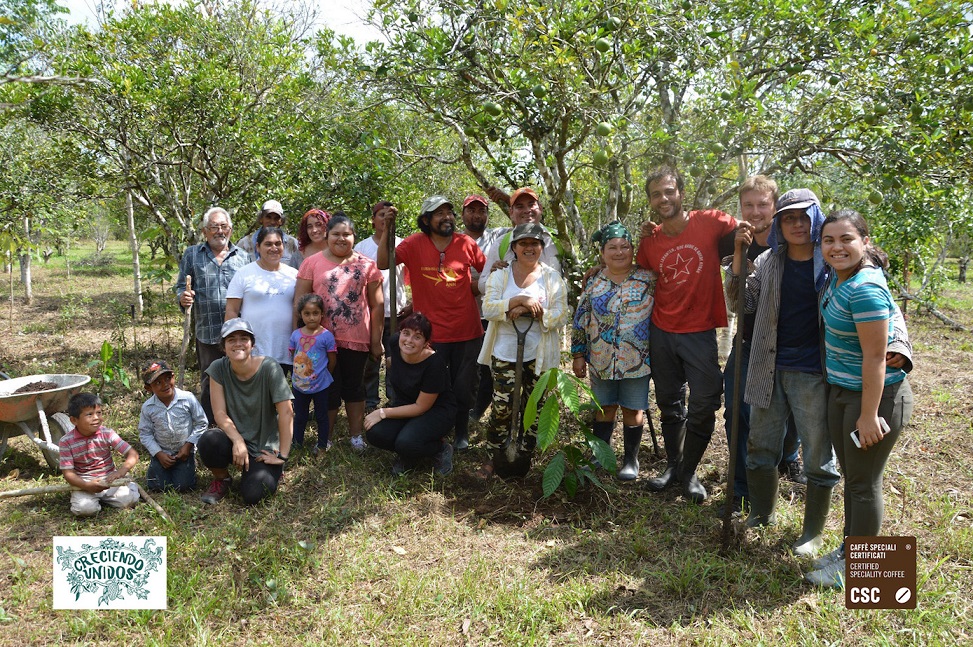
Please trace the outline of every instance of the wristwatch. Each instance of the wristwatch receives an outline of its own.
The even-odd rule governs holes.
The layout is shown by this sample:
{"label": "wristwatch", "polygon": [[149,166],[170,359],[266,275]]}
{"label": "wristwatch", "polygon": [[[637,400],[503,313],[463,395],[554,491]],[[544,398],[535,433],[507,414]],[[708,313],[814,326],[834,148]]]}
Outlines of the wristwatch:
{"label": "wristwatch", "polygon": [[277,457],[285,463],[287,462],[289,457],[283,455],[278,451],[276,455]]}

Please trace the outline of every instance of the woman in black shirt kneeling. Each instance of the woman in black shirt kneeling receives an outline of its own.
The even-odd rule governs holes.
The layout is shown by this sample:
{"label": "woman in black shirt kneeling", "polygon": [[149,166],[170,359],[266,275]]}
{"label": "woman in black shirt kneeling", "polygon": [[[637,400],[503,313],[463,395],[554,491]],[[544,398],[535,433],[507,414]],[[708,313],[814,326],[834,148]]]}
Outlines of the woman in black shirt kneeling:
{"label": "woman in black shirt kneeling", "polygon": [[435,470],[443,476],[452,471],[452,447],[445,439],[455,424],[456,405],[448,380],[449,373],[444,358],[429,346],[433,328],[427,317],[416,311],[400,323],[398,334],[392,337],[389,346],[391,364],[390,379],[394,392],[393,406],[377,409],[364,418],[367,442],[376,447],[396,452],[398,457],[391,471],[398,475],[413,467],[421,458],[434,457]]}

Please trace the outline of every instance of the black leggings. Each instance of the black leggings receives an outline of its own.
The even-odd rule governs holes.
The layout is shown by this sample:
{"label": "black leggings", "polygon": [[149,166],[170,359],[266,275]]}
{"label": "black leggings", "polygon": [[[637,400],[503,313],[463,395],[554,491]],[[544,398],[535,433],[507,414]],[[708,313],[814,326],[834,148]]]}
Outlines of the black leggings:
{"label": "black leggings", "polygon": [[435,407],[417,417],[406,419],[385,419],[378,422],[365,434],[370,445],[398,453],[403,459],[410,460],[433,456],[442,450],[442,441],[453,426],[455,415],[453,409],[444,407]]}
{"label": "black leggings", "polygon": [[[270,465],[256,461],[255,457],[251,454],[248,470],[243,471],[239,489],[242,498],[247,505],[254,505],[266,497],[276,492],[283,470],[283,465]],[[208,429],[200,438],[197,445],[197,452],[205,467],[213,469],[227,469],[232,463],[232,442],[221,429]]]}
{"label": "black leggings", "polygon": [[369,353],[365,351],[357,351],[338,347],[337,352],[337,365],[332,374],[334,381],[328,390],[329,394],[329,410],[336,410],[340,408],[341,402],[364,402],[366,398],[365,389],[363,380],[366,363],[369,357]]}

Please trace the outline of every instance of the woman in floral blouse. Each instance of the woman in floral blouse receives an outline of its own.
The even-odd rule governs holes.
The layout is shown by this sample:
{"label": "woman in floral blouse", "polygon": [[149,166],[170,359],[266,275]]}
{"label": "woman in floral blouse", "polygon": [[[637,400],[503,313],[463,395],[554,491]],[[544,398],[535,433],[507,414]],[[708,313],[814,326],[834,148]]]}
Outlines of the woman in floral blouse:
{"label": "woman in floral blouse", "polygon": [[643,430],[643,411],[647,408],[650,376],[649,351],[649,325],[654,301],[655,273],[633,266],[634,250],[631,235],[620,222],[611,222],[593,235],[593,241],[601,245],[601,256],[605,267],[591,278],[582,294],[575,315],[572,334],[573,371],[578,378],[585,377],[590,364],[592,391],[603,410],[596,415],[594,435],[610,444],[617,408],[621,406],[624,429],[624,462],[618,476],[620,480],[635,480],[639,472],[638,452]]}

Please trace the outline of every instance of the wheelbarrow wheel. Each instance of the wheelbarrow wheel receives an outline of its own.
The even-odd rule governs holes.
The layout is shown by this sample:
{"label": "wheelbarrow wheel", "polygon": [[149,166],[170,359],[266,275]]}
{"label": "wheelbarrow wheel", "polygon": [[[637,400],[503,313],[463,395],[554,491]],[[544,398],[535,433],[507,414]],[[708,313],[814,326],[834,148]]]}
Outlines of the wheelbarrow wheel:
{"label": "wheelbarrow wheel", "polygon": [[[57,444],[63,436],[73,428],[69,418],[64,412],[58,412],[48,417],[49,427],[51,435],[52,443]],[[42,452],[47,463],[52,470],[59,471],[59,452],[42,449]],[[52,420],[54,424],[51,424]]]}

